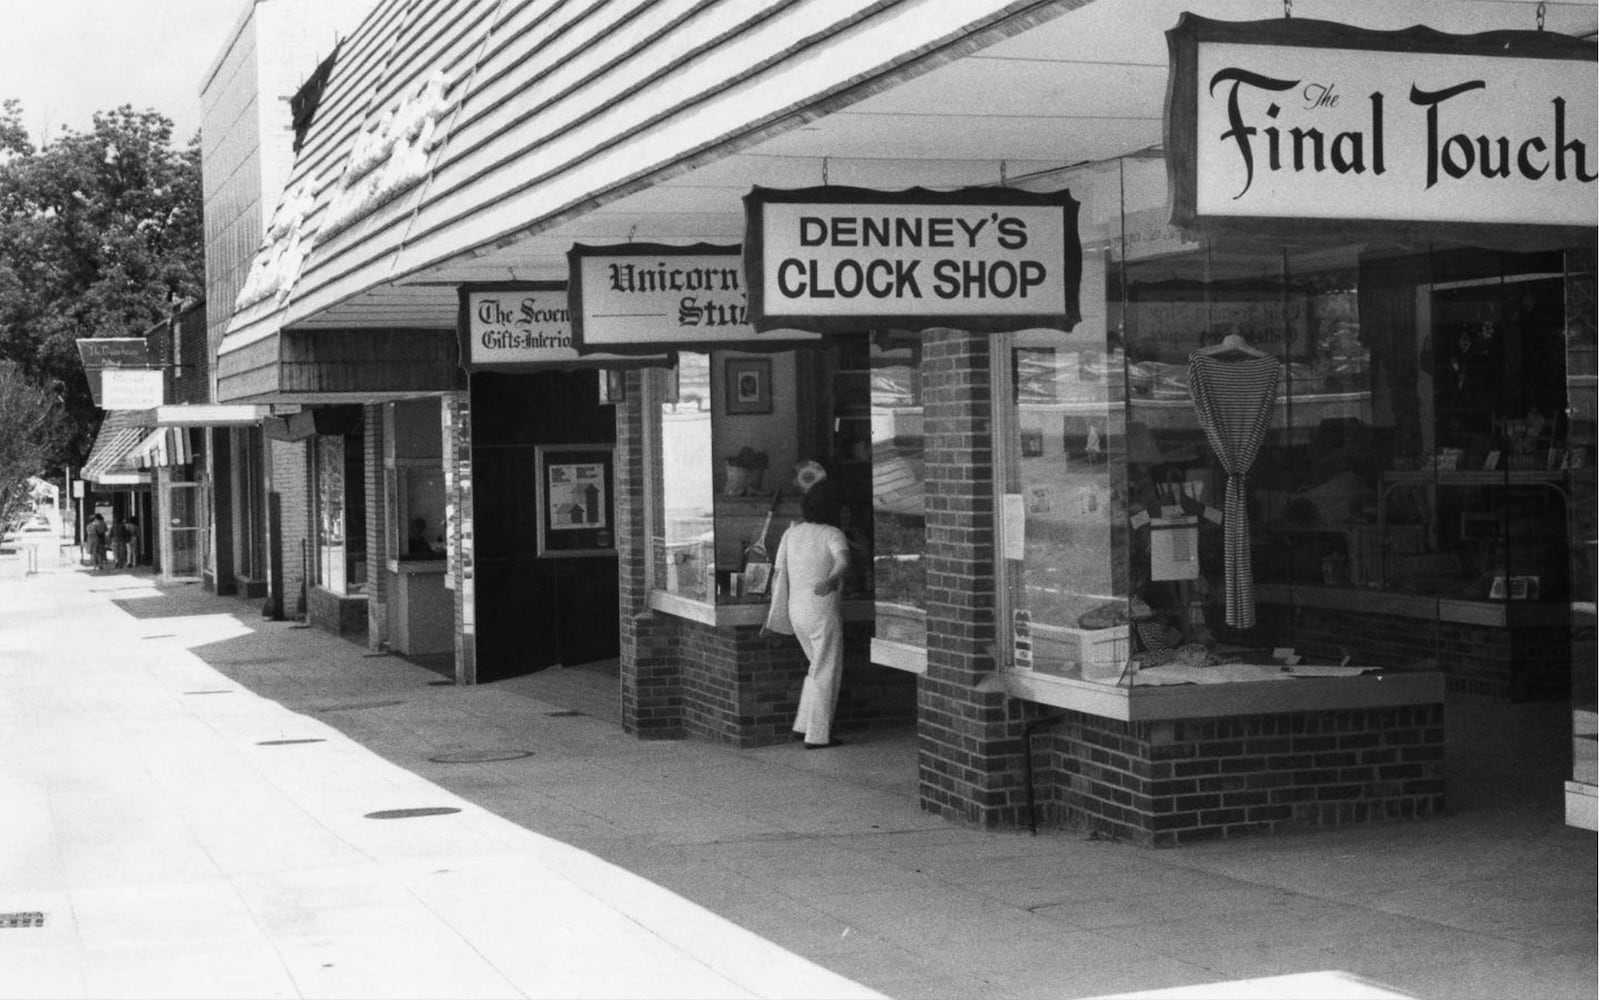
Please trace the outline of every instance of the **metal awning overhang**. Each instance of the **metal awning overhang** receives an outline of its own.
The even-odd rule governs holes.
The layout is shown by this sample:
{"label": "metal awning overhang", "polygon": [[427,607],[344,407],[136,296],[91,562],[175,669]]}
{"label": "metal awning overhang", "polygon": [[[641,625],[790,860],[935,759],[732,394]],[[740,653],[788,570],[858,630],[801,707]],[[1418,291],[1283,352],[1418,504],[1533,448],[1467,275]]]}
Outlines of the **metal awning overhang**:
{"label": "metal awning overhang", "polygon": [[156,427],[240,427],[257,425],[272,412],[270,406],[253,404],[171,404],[144,411],[141,417],[148,425]]}
{"label": "metal awning overhang", "polygon": [[[472,282],[566,280],[566,253],[574,243],[738,243],[745,224],[739,200],[752,186],[809,187],[824,183],[886,189],[978,186],[1055,178],[1067,166],[1107,161],[1161,146],[1168,67],[1165,33],[1187,9],[1223,7],[1189,0],[886,1],[838,18],[830,4],[801,1],[722,25],[716,75],[690,59],[660,67],[606,62],[605,14],[589,25],[509,26],[477,79],[496,83],[466,96],[426,185],[408,189],[330,239],[316,241],[283,305],[267,300],[239,312],[223,345],[226,353],[250,351],[267,326],[298,329],[454,322],[455,287]],[[1511,27],[1498,7],[1423,0],[1327,0],[1316,16],[1381,31],[1424,23],[1459,34]],[[348,156],[371,92],[336,76],[325,101],[328,133],[313,132],[295,170],[301,183]],[[561,42],[569,28],[574,41],[565,72],[586,82],[555,92],[544,88],[550,65],[526,51]],[[1593,4],[1551,5],[1549,30],[1582,36],[1596,27]],[[618,77],[654,69],[659,85],[612,91]],[[492,23],[489,0],[441,0]],[[539,111],[523,112],[506,94],[537,95]],[[678,52],[675,29],[664,29],[657,51]],[[1223,15],[1247,19],[1266,15],[1234,4]],[[432,53],[441,65],[458,56],[442,46]],[[597,37],[586,49],[577,42],[592,28]],[[470,49],[479,37],[454,40]]]}
{"label": "metal awning overhang", "polygon": [[113,411],[108,413],[100,428],[80,475],[84,480],[101,485],[141,485],[151,483],[151,474],[136,467],[132,459],[132,453],[148,436],[152,428],[141,421],[141,415],[133,411]]}
{"label": "metal awning overhang", "polygon": [[324,330],[273,330],[262,336],[258,331],[227,335],[219,349],[217,361],[217,395],[220,402],[231,404],[318,404],[376,403],[465,389],[465,374],[461,368],[453,313],[436,328],[378,326]]}

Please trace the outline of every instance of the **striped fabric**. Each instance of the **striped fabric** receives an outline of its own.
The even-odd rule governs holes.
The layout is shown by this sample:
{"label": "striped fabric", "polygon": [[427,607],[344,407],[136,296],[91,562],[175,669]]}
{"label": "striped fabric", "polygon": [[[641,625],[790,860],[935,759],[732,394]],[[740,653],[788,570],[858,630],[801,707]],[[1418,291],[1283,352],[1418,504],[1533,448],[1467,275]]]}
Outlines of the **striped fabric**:
{"label": "striped fabric", "polygon": [[1279,360],[1270,356],[1231,357],[1196,353],[1188,359],[1191,392],[1197,416],[1227,477],[1224,514],[1225,588],[1225,624],[1239,628],[1252,628],[1256,621],[1245,484],[1269,425],[1280,372]]}

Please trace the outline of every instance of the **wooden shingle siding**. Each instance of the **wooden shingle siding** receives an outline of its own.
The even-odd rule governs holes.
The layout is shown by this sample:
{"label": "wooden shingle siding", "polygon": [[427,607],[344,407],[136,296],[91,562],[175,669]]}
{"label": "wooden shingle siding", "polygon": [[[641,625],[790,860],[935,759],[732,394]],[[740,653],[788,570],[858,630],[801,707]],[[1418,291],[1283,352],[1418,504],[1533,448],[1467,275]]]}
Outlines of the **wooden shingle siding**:
{"label": "wooden shingle siding", "polygon": [[959,4],[934,0],[529,0],[384,0],[346,45],[296,169],[296,183],[315,179],[318,205],[308,221],[313,229],[338,191],[338,178],[359,134],[436,72],[445,72],[453,107],[439,122],[441,139],[426,179],[314,247],[285,308],[266,303],[237,315],[231,330],[299,325],[369,289],[478,250],[510,243],[799,124],[920,65],[983,44],[985,32],[1055,15],[1065,0],[973,0]]}

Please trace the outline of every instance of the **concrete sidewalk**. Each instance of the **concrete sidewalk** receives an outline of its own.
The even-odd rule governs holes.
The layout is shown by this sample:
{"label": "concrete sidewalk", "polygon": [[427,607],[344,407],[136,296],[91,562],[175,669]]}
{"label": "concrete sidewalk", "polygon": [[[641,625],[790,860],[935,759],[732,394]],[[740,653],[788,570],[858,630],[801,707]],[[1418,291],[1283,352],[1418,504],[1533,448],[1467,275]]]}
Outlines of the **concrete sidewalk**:
{"label": "concrete sidewalk", "polygon": [[1155,852],[1065,834],[986,834],[921,814],[915,798],[915,734],[866,735],[822,754],[787,746],[741,751],[694,742],[640,743],[615,723],[614,674],[559,668],[496,684],[459,689],[424,667],[289,623],[262,621],[256,604],[131,577],[51,569],[24,580],[15,561],[0,562],[0,914],[44,913],[44,927],[0,927],[0,996],[729,996],[1064,997],[1183,988],[1192,996],[1596,997],[1596,837],[1561,825],[1559,736],[1505,756],[1488,734],[1515,713],[1559,720],[1564,706],[1453,705],[1451,792],[1458,813],[1442,820]]}

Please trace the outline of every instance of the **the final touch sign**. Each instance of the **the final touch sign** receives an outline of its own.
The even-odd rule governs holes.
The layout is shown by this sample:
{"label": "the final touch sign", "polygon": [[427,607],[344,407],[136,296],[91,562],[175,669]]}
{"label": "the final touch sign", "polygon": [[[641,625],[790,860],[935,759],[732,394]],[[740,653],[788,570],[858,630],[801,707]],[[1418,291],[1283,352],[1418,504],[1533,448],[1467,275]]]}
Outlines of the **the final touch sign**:
{"label": "the final touch sign", "polygon": [[895,192],[842,187],[778,190],[757,187],[746,198],[745,272],[750,276],[750,322],[759,330],[782,327],[819,331],[856,331],[889,326],[915,330],[944,326],[979,331],[1015,330],[1039,327],[1070,329],[1079,320],[1078,295],[1082,259],[1077,230],[1078,205],[1066,191],[1035,193],[999,187],[941,192],[919,189]]}
{"label": "the final touch sign", "polygon": [[1168,35],[1172,59],[1167,146],[1175,193],[1175,223],[1186,226],[1227,219],[1344,219],[1409,222],[1591,227],[1597,223],[1597,67],[1595,43],[1545,32],[1509,31],[1454,36],[1421,27],[1386,33],[1303,19],[1232,23],[1185,15]]}

